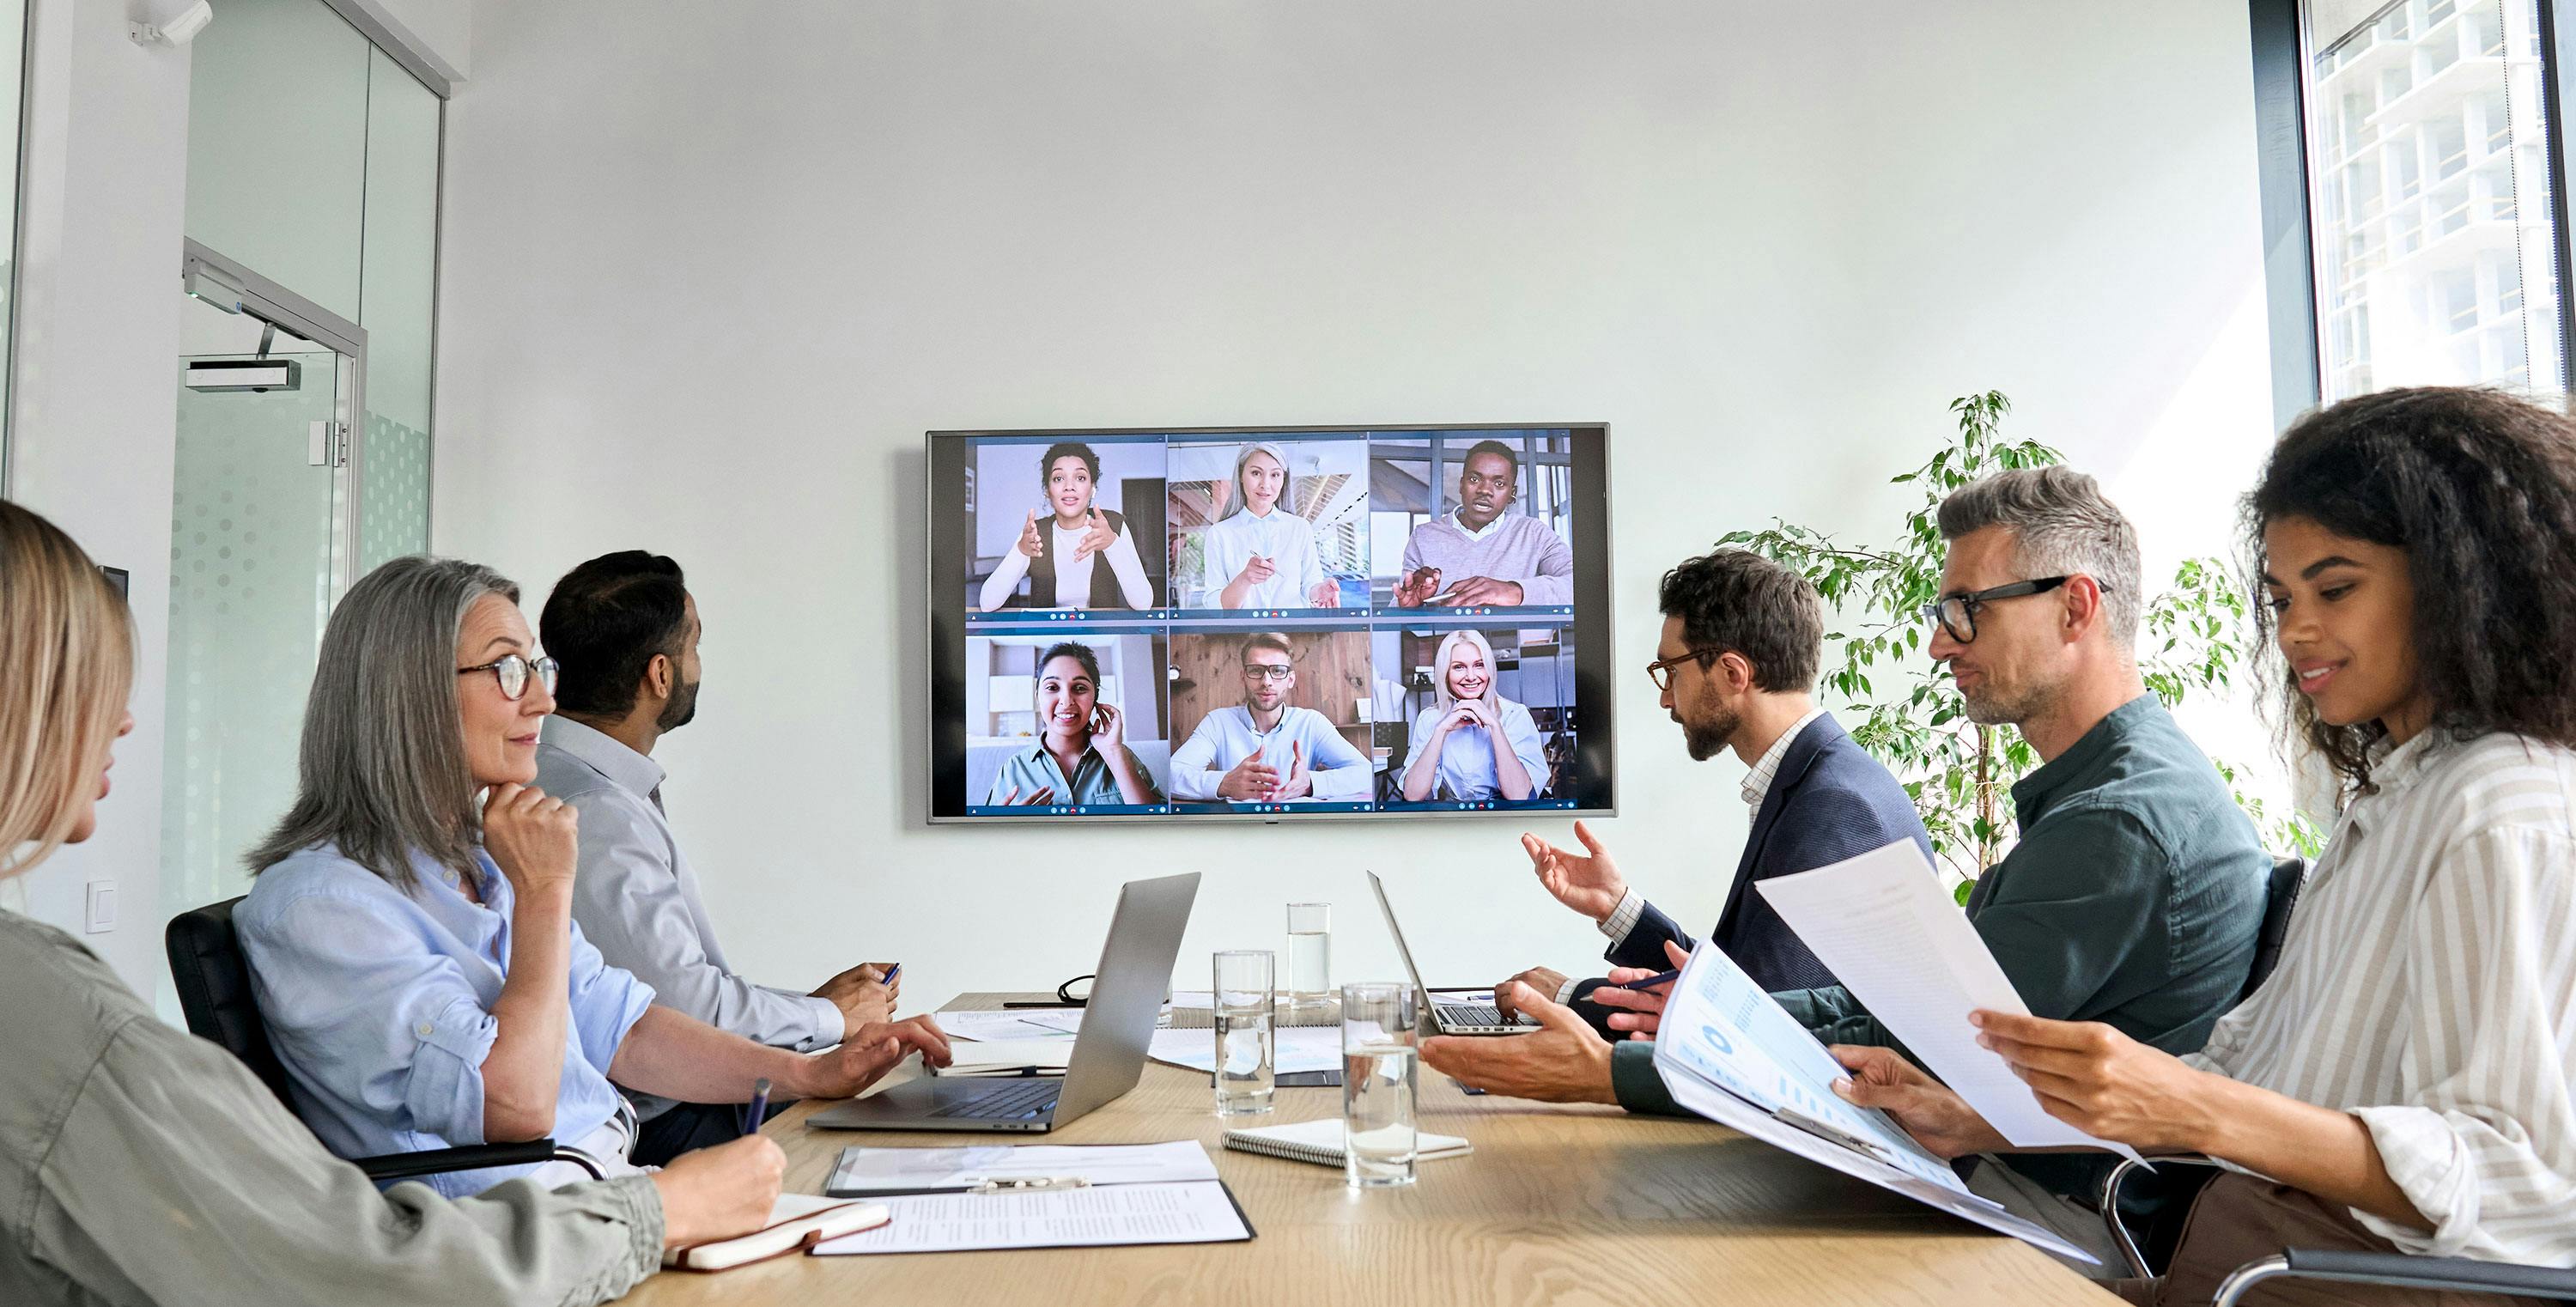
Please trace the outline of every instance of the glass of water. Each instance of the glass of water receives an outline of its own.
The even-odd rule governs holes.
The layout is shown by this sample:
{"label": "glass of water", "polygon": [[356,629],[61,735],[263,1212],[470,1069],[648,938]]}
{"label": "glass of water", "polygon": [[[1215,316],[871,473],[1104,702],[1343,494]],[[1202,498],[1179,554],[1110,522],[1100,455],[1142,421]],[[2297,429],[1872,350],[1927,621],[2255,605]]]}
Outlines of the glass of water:
{"label": "glass of water", "polygon": [[1415,993],[1407,983],[1374,982],[1345,984],[1340,990],[1344,1064],[1343,1073],[1347,1183],[1356,1188],[1392,1187],[1413,1184],[1416,1178],[1418,1060]]}
{"label": "glass of water", "polygon": [[1332,997],[1330,971],[1329,903],[1292,903],[1287,905],[1288,979],[1287,987],[1292,1007],[1302,1011],[1323,1009]]}
{"label": "glass of water", "polygon": [[1216,1112],[1222,1116],[1266,1114],[1272,1110],[1275,1087],[1275,1067],[1273,1021],[1275,957],[1270,951],[1220,951],[1213,956],[1214,1093]]}

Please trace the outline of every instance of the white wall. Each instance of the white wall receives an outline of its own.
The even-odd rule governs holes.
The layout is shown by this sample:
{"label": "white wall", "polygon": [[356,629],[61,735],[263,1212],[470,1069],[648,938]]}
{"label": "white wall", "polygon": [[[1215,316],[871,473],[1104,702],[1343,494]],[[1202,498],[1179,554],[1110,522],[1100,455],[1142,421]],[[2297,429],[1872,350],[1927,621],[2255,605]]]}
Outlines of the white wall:
{"label": "white wall", "polygon": [[470,74],[472,0],[354,0],[360,7],[371,10],[378,19],[409,34],[432,66],[454,82],[462,82]]}
{"label": "white wall", "polygon": [[779,983],[811,984],[847,960],[901,957],[917,999],[973,987],[1036,987],[1090,968],[1117,880],[1172,869],[1207,873],[1181,976],[1202,978],[1208,949],[1277,940],[1286,899],[1333,900],[1343,978],[1393,972],[1359,870],[1390,872],[1435,982],[1487,979],[1527,963],[1587,966],[1601,941],[1539,893],[1504,821],[1047,831],[926,827],[922,433],[926,428],[1599,420],[1613,424],[1622,817],[1603,824],[1629,875],[1694,926],[1713,920],[1745,826],[1733,760],[1690,765],[1643,675],[1662,568],[1772,514],[1878,536],[1906,501],[1883,482],[1944,435],[1949,397],[1996,386],[2017,402],[2010,431],[2047,439],[2107,478],[2145,530],[2154,568],[2211,548],[2270,433],[2246,15],[2234,0],[2130,8],[2055,3],[1784,5],[1689,3],[777,3],[753,23],[673,0],[483,4],[474,16],[475,76],[450,106],[434,541],[544,589],[571,563],[608,549],[646,546],[684,561],[708,623],[701,721],[666,742],[670,804],[737,962]]}
{"label": "white wall", "polygon": [[180,294],[177,289],[186,166],[189,66],[186,52],[128,42],[123,6],[86,0],[34,0],[30,40],[27,134],[11,497],[55,520],[104,564],[128,568],[140,638],[132,706],[138,729],[118,747],[114,794],[102,805],[100,833],[21,879],[26,906],[34,916],[80,934],[85,882],[114,879],[121,904],[117,930],[83,938],[147,999],[167,981],[159,915],[160,788]]}

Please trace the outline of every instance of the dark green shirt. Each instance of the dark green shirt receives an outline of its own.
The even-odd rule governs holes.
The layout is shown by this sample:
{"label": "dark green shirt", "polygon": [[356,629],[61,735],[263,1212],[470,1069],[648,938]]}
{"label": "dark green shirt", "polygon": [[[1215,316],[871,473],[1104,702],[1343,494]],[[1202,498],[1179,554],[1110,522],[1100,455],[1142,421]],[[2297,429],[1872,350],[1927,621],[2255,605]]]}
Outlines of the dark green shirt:
{"label": "dark green shirt", "polygon": [[[2248,977],[2265,903],[2270,857],[2216,769],[2150,693],[2115,709],[2063,754],[2024,777],[2012,790],[2020,842],[1980,879],[1967,908],[1973,925],[2033,1014],[2047,1019],[2106,1022],[2138,1041],[2178,1054],[2199,1050],[2219,1016],[2235,1004]],[[1897,1045],[1897,1041],[1843,988],[1776,993],[1783,1007],[1826,1043]],[[1639,1110],[1670,1110],[1650,1067],[1623,1048],[1613,1053],[1621,1101]],[[2016,1156],[2011,1163],[2051,1187],[2081,1183],[2074,1171],[2094,1169],[2089,1155]]]}

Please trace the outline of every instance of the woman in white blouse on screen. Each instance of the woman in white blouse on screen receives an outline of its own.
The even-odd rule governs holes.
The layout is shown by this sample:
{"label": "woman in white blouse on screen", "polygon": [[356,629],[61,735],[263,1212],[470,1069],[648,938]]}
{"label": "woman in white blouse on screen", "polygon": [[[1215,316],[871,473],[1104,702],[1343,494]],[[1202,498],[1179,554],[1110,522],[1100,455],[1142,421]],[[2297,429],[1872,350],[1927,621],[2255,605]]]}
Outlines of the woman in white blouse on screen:
{"label": "woman in white blouse on screen", "polygon": [[1047,447],[1039,463],[1049,516],[1043,523],[1034,508],[1025,516],[1020,536],[982,587],[978,604],[983,611],[995,611],[1009,604],[1024,577],[1030,580],[1030,592],[1022,606],[1030,608],[1139,609],[1155,607],[1152,588],[1123,515],[1094,506],[1099,470],[1098,454],[1085,443],[1062,442]]}
{"label": "woman in white blouse on screen", "polygon": [[1503,698],[1496,685],[1497,663],[1490,644],[1482,633],[1461,628],[1444,638],[1433,661],[1434,703],[1417,717],[1412,733],[1412,757],[1401,780],[1404,800],[1418,803],[1434,796],[1435,788],[1446,787],[1448,800],[1466,802],[1528,799],[1542,795],[1549,775],[1544,746],[1528,708]]}
{"label": "woman in white blouse on screen", "polygon": [[[2056,1118],[2148,1153],[2203,1152],[2228,1168],[2199,1195],[2166,1276],[2114,1285],[2136,1303],[2204,1303],[2235,1266],[2290,1246],[2576,1266],[2576,946],[2576,527],[2576,422],[2492,391],[2441,388],[2381,392],[2322,409],[2285,432],[2246,508],[2291,718],[2346,783],[2347,802],[2300,900],[2275,971],[2191,1056],[2174,1058],[2101,1025],[1979,1013],[1980,1041],[2003,1055]],[[1889,1050],[1841,1048],[1850,1099],[1885,1108],[1945,1157],[2003,1147],[1972,1109]],[[2505,1303],[2527,1299],[2377,1290],[2370,1303]]]}
{"label": "woman in white blouse on screen", "polygon": [[1202,536],[1204,606],[1232,609],[1338,607],[1338,586],[1322,571],[1311,522],[1281,503],[1289,497],[1288,455],[1280,445],[1268,441],[1244,445],[1237,455],[1228,510]]}

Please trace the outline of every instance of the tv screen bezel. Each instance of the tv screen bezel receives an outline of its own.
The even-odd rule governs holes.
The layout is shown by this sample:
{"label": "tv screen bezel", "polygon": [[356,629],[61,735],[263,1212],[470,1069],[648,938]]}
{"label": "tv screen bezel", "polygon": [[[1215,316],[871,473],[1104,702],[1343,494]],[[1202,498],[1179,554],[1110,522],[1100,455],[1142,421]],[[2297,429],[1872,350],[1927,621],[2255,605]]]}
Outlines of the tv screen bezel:
{"label": "tv screen bezel", "polygon": [[[1444,819],[1608,818],[1618,816],[1615,733],[1615,631],[1609,462],[1611,426],[1607,421],[1495,421],[1415,423],[929,430],[924,437],[925,568],[930,581],[925,639],[929,675],[928,746],[923,752],[925,820],[929,825],[976,826],[1040,824],[1132,828],[1189,824],[1227,825]],[[1187,812],[999,815],[941,811],[942,786],[964,784],[966,757],[963,709],[968,614],[954,602],[971,553],[971,524],[943,494],[942,471],[963,470],[963,459],[943,469],[942,445],[967,451],[975,440],[1161,436],[1175,438],[1344,433],[1362,436],[1462,431],[1564,431],[1578,455],[1572,489],[1580,509],[1573,515],[1576,611],[1570,624],[1576,643],[1576,754],[1597,769],[1603,801],[1598,806],[1371,810],[1367,811]],[[1581,449],[1587,432],[1597,453],[1587,486]]]}

